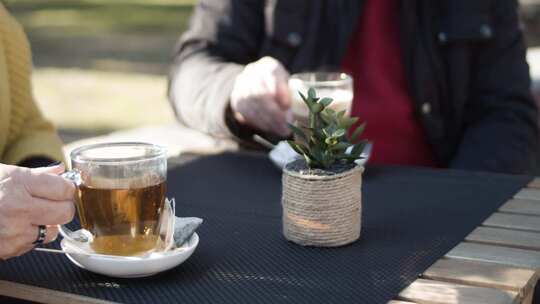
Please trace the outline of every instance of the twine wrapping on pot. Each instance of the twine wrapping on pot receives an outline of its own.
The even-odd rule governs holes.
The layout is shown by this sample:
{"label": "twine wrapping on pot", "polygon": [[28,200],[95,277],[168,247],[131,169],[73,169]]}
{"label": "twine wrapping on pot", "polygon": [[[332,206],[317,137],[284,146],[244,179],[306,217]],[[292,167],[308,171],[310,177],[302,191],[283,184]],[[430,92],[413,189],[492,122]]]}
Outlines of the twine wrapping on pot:
{"label": "twine wrapping on pot", "polygon": [[305,246],[335,247],[345,245],[355,241],[360,237],[361,221],[361,182],[363,167],[358,166],[339,174],[322,176],[316,175],[305,175],[284,168],[282,181],[283,185],[282,205],[283,209],[283,232],[286,239]]}

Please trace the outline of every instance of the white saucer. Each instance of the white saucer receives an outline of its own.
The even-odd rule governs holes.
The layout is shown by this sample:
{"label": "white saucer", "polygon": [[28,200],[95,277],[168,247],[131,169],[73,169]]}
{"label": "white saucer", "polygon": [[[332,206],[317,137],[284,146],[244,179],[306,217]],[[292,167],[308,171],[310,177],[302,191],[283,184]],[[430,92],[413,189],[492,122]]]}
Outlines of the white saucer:
{"label": "white saucer", "polygon": [[[189,258],[196,248],[199,242],[198,234],[194,233],[188,241],[181,247],[162,253],[153,253],[146,257],[125,257],[106,255],[89,255],[69,245],[69,241],[64,238],[61,242],[61,247],[63,251],[70,251],[66,255],[74,264],[84,269],[100,274],[112,277],[125,278],[134,278],[150,276],[173,268],[179,265]],[[80,251],[82,254],[73,253]]]}

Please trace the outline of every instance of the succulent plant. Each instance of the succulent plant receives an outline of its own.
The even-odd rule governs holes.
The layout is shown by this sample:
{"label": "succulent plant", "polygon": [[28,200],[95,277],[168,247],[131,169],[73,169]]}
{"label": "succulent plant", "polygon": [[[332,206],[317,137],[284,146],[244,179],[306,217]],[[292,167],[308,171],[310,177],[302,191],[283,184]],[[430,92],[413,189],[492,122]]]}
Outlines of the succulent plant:
{"label": "succulent plant", "polygon": [[296,152],[303,156],[309,168],[328,169],[337,163],[346,164],[351,164],[356,160],[362,158],[361,155],[366,144],[366,140],[356,143],[365,128],[365,123],[358,126],[355,130],[351,132],[352,127],[357,123],[358,118],[345,116],[345,111],[337,112],[327,107],[332,103],[332,98],[320,98],[316,96],[316,92],[313,88],[309,88],[306,96],[300,92],[299,93],[309,110],[308,126],[304,127],[299,127],[289,124],[291,130],[295,136],[295,141],[289,140],[288,143]]}

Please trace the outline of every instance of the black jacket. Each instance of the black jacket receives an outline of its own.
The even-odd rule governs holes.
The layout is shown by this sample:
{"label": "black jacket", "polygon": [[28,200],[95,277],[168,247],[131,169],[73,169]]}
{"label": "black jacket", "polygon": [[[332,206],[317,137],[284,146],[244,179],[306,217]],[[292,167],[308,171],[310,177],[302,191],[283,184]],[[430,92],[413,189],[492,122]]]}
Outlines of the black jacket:
{"label": "black jacket", "polygon": [[[416,114],[432,145],[438,162],[443,166],[465,169],[520,173],[526,173],[537,153],[538,143],[537,110],[529,91],[530,81],[525,55],[526,50],[517,14],[517,3],[513,0],[401,0],[400,27],[404,63]],[[362,8],[361,0],[203,0],[196,7],[189,30],[183,35],[177,47],[169,85],[169,96],[180,121],[191,127],[219,136],[229,136],[242,130],[234,130],[226,114],[234,80],[245,64],[255,61],[263,56],[271,56],[279,60],[292,73],[309,70],[338,69]]]}

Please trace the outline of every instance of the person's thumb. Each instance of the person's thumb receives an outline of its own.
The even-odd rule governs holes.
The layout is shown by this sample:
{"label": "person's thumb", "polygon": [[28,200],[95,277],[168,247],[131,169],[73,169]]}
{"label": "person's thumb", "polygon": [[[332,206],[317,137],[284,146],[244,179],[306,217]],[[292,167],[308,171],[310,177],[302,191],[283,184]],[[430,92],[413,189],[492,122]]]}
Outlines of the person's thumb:
{"label": "person's thumb", "polygon": [[291,107],[291,100],[288,85],[286,82],[277,85],[276,96],[281,109],[286,111],[290,109]]}
{"label": "person's thumb", "polygon": [[291,107],[291,99],[288,82],[289,74],[284,70],[276,76],[276,97],[279,105],[282,110],[289,110]]}

